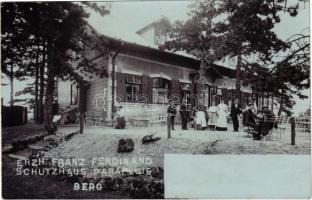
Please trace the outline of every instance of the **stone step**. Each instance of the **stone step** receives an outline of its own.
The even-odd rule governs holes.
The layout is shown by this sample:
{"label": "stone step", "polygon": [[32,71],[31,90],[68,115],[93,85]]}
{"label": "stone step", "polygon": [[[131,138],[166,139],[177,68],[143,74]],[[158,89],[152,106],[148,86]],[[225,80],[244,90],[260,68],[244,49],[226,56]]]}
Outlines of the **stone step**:
{"label": "stone step", "polygon": [[24,156],[17,155],[13,154],[8,154],[8,157],[19,160],[29,160],[29,158]]}
{"label": "stone step", "polygon": [[37,150],[43,150],[46,148],[38,145],[30,145],[28,146],[30,149]]}

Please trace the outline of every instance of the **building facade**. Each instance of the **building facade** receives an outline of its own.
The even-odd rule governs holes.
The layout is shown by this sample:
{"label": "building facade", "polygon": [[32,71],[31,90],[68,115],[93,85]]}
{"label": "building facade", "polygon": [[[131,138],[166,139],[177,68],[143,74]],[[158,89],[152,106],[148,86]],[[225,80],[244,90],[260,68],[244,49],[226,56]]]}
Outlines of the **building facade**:
{"label": "building facade", "polygon": [[[157,31],[157,27],[166,27],[160,25],[164,22],[160,21],[157,23],[153,23],[141,29],[136,33],[144,39],[154,40],[154,44],[150,46],[110,37],[102,33],[98,33],[93,27],[89,26],[89,33],[98,37],[95,41],[103,40],[109,53],[105,52],[95,44],[89,44],[92,48],[86,52],[85,57],[94,64],[96,68],[103,72],[105,72],[106,76],[96,75],[91,78],[86,78],[88,85],[83,98],[79,98],[80,94],[78,89],[79,85],[71,82],[63,83],[59,83],[58,94],[59,106],[64,108],[67,105],[78,105],[80,100],[83,102],[87,116],[101,118],[104,120],[110,120],[114,118],[117,105],[122,107],[127,118],[146,118],[152,115],[166,113],[167,107],[170,100],[179,103],[183,102],[191,106],[207,106],[216,105],[222,100],[229,106],[234,99],[236,84],[236,72],[233,65],[229,67],[214,64],[208,67],[205,77],[201,80],[195,79],[199,71],[200,61],[194,57],[159,50],[157,46],[163,43],[165,31]],[[248,99],[254,98],[251,87],[241,85],[241,102],[243,107],[245,107]]]}

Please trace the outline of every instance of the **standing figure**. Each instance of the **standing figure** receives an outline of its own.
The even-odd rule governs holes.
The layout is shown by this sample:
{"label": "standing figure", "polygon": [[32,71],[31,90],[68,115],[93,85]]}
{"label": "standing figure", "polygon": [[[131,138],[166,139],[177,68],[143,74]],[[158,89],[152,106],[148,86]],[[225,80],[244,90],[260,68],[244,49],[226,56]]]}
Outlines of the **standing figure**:
{"label": "standing figure", "polygon": [[232,119],[234,132],[237,132],[239,127],[238,115],[242,113],[242,111],[241,107],[238,103],[238,99],[235,99],[231,106],[231,114],[230,114]]}
{"label": "standing figure", "polygon": [[209,107],[208,112],[209,118],[208,122],[208,126],[211,126],[212,130],[214,130],[217,124],[217,107],[215,106],[215,102],[213,102],[212,106]]}
{"label": "standing figure", "polygon": [[204,106],[204,110],[206,122],[207,129],[208,127],[208,123],[209,119],[208,110],[207,106]]}
{"label": "standing figure", "polygon": [[170,102],[167,112],[169,115],[170,113],[170,121],[172,130],[176,130],[174,128],[174,120],[177,112],[176,107],[173,102]]}
{"label": "standing figure", "polygon": [[193,106],[190,111],[189,114],[189,118],[190,124],[192,128],[195,128],[195,120],[196,108],[197,107]]}
{"label": "standing figure", "polygon": [[196,130],[204,130],[207,126],[206,120],[205,113],[203,109],[203,107],[201,107],[201,109],[196,112],[195,123],[196,124],[195,127]]}
{"label": "standing figure", "polygon": [[222,99],[220,103],[217,107],[217,116],[218,114],[217,125],[216,130],[221,131],[227,131],[227,116],[228,108],[226,104],[225,104],[223,100]]}
{"label": "standing figure", "polygon": [[182,104],[179,112],[180,112],[182,124],[182,130],[187,130],[187,124],[189,117],[189,112],[186,108],[186,105],[184,104]]}
{"label": "standing figure", "polygon": [[116,129],[124,129],[126,125],[126,122],[124,114],[122,107],[123,106],[119,106],[117,111],[116,114],[117,118],[116,122],[117,120],[117,124],[115,128]]}

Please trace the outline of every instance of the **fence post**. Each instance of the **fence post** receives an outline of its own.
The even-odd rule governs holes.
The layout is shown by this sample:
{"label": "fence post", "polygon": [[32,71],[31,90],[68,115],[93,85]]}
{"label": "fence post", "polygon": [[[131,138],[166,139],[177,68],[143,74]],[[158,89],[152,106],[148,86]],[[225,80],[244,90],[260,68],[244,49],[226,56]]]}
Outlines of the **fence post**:
{"label": "fence post", "polygon": [[167,129],[168,139],[171,138],[171,122],[170,117],[171,117],[170,113],[168,113],[167,118]]}
{"label": "fence post", "polygon": [[290,120],[291,124],[291,145],[295,145],[295,138],[296,134],[295,129],[295,118],[293,117],[292,116]]}

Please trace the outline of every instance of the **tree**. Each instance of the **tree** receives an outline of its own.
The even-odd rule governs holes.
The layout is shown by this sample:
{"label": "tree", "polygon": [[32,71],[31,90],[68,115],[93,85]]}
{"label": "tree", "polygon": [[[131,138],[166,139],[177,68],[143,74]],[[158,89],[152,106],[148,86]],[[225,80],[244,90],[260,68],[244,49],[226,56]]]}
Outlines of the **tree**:
{"label": "tree", "polygon": [[[78,73],[74,72],[69,63],[70,56],[67,54],[68,50],[74,51],[78,54],[83,51],[83,42],[89,38],[84,31],[86,24],[85,20],[88,16],[81,4],[68,2],[55,3],[45,2],[34,2],[30,3],[3,3],[1,7],[3,15],[3,19],[6,23],[2,23],[2,41],[7,40],[9,43],[13,41],[15,36],[17,37],[16,42],[21,42],[26,49],[31,49],[35,46],[44,52],[35,51],[42,54],[37,59],[41,58],[41,63],[39,68],[39,61],[29,75],[36,77],[35,86],[35,95],[38,95],[38,87],[39,81],[38,76],[40,76],[40,97],[35,99],[37,104],[39,99],[42,101],[44,94],[45,100],[44,112],[45,118],[45,122],[50,126],[52,119],[52,107],[54,96],[56,78],[61,78],[65,79],[70,77],[81,78]],[[83,5],[87,6],[104,15],[108,12],[104,7],[99,7],[94,3],[84,2]],[[17,53],[9,51],[9,53],[5,54],[4,59],[12,60]],[[80,67],[87,72],[95,72],[88,63]],[[21,47],[17,44],[13,43],[19,52],[23,52]],[[26,65],[21,65],[25,76],[27,71]],[[13,25],[15,20],[24,22],[17,25]],[[29,60],[34,61],[33,57],[24,54]],[[2,67],[2,71],[6,72],[8,67]],[[46,74],[46,84],[44,80],[44,74]],[[43,88],[44,84],[46,85],[43,95]],[[16,29],[18,34],[13,34]]]}
{"label": "tree", "polygon": [[[237,57],[236,76],[236,96],[240,99],[240,93],[241,78],[244,73],[254,76],[255,66],[259,67],[258,65],[254,65],[249,57],[254,55],[257,59],[256,62],[261,63],[260,67],[268,68],[277,52],[284,52],[291,47],[287,41],[281,41],[273,30],[275,24],[280,22],[279,12],[287,12],[292,16],[296,16],[299,5],[288,6],[284,0],[271,0],[267,1],[257,0],[253,1],[235,0],[230,1],[199,1],[193,5],[193,10],[190,14],[191,18],[185,22],[176,22],[171,35],[171,41],[166,43],[165,48],[173,51],[182,50],[194,55],[201,60],[200,72],[198,77],[204,76],[207,68],[211,67],[213,62],[221,59],[227,56],[232,57]],[[262,70],[264,74],[255,74],[260,75],[265,75],[267,70]]]}

